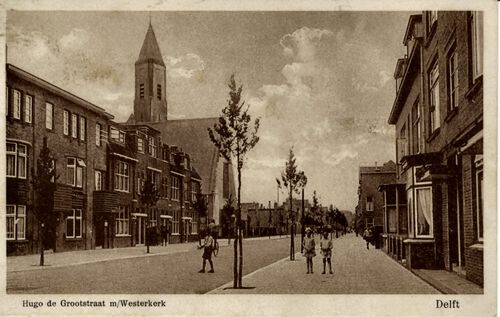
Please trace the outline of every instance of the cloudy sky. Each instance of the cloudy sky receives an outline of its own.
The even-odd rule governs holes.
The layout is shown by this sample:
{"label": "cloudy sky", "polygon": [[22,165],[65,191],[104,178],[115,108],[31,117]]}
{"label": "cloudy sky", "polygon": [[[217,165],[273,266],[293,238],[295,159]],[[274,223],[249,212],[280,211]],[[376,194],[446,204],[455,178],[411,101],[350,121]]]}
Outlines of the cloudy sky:
{"label": "cloudy sky", "polygon": [[[380,164],[395,157],[393,127],[386,124],[395,94],[393,72],[397,58],[404,56],[402,40],[410,12],[152,12],[151,19],[167,68],[167,94],[169,119],[217,116],[227,100],[227,80],[233,72],[244,87],[244,95],[254,117],[261,117],[260,142],[248,156],[243,176],[243,201],[256,201],[266,204],[277,199],[276,178],[284,168],[289,149],[293,147],[299,167],[308,175],[306,198],[310,198],[315,189],[323,205],[332,204],[342,209],[353,210],[357,203],[358,170],[360,165]],[[134,63],[138,56],[149,22],[149,12],[9,12],[7,19],[8,62],[20,67],[107,109],[119,121],[125,121],[133,110]]]}

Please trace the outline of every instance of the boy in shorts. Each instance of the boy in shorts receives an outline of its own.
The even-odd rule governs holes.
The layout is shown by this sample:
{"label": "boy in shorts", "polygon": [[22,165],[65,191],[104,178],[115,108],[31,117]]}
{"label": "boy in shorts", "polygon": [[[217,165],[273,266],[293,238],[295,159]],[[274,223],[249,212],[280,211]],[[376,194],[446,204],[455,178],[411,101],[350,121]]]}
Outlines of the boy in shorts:
{"label": "boy in shorts", "polygon": [[322,274],[325,274],[326,266],[326,262],[328,262],[329,268],[329,273],[332,274],[334,273],[332,271],[331,260],[333,245],[332,241],[328,238],[328,232],[325,230],[323,233],[322,239],[320,241],[320,245],[321,253],[323,256],[323,270]]}
{"label": "boy in shorts", "polygon": [[214,240],[208,230],[204,241],[204,243],[198,248],[203,248],[204,250],[202,257],[203,259],[203,266],[199,273],[205,273],[206,261],[208,260],[209,263],[211,268],[208,272],[209,273],[214,273],[214,269],[213,264],[211,257],[213,251],[214,245]]}

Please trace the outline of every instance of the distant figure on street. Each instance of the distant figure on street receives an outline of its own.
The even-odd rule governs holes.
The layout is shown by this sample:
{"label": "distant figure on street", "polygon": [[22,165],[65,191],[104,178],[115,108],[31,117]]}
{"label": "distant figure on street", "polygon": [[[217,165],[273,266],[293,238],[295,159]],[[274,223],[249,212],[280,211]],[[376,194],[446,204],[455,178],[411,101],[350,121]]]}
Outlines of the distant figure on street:
{"label": "distant figure on street", "polygon": [[208,234],[211,235],[215,242],[216,240],[217,242],[217,227],[214,219],[211,219],[209,224],[208,225]]}
{"label": "distant figure on street", "polygon": [[209,263],[211,268],[208,272],[209,273],[214,273],[214,270],[212,258],[211,258],[214,246],[214,240],[212,236],[210,234],[208,230],[207,233],[205,237],[203,245],[198,247],[199,249],[203,248],[204,249],[202,257],[203,259],[202,269],[198,272],[201,273],[205,273],[206,261],[208,260]]}
{"label": "distant figure on street", "polygon": [[364,232],[363,235],[364,240],[365,238],[366,244],[367,249],[369,249],[369,245],[373,238],[373,232],[371,228],[369,227],[367,227]]}
{"label": "distant figure on street", "polygon": [[162,224],[160,229],[161,239],[161,245],[163,246],[167,245],[168,236],[167,231],[168,230],[166,225],[164,224]]}
{"label": "distant figure on street", "polygon": [[312,275],[313,271],[313,263],[312,259],[316,256],[315,249],[315,241],[313,236],[312,235],[312,231],[309,227],[305,229],[306,235],[306,236],[303,243],[304,257],[306,257],[307,269],[307,274],[311,273]]}
{"label": "distant figure on street", "polygon": [[333,244],[332,240],[328,238],[328,231],[325,230],[323,233],[323,237],[320,241],[320,245],[321,253],[323,256],[323,270],[322,274],[325,274],[326,266],[326,262],[328,262],[329,270],[329,274],[333,274],[332,270],[331,259],[332,254]]}

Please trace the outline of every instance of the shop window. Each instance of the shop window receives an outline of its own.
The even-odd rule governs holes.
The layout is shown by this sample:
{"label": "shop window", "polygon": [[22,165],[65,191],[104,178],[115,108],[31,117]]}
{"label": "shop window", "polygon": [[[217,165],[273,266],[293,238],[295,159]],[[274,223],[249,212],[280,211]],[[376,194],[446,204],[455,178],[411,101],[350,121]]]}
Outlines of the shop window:
{"label": "shop window", "polygon": [[6,205],[6,240],[25,240],[26,236],[26,206],[22,205]]}
{"label": "shop window", "polygon": [[68,217],[66,219],[66,238],[81,238],[82,236],[82,210],[80,209],[72,209],[72,211]]}

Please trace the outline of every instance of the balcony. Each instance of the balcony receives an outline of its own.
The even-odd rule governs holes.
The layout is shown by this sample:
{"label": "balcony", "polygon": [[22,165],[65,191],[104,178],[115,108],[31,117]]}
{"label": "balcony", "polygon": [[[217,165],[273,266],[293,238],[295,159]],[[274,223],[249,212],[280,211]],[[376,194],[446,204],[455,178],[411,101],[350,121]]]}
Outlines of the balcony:
{"label": "balcony", "polygon": [[93,208],[95,212],[101,212],[108,213],[112,212],[118,208],[119,200],[118,193],[113,191],[93,191]]}

